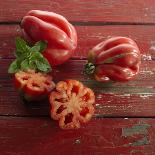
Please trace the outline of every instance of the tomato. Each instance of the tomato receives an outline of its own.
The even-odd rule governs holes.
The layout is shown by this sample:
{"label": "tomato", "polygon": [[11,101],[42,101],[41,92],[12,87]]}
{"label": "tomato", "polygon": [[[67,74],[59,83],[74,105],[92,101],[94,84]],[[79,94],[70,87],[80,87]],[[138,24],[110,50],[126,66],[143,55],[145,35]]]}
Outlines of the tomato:
{"label": "tomato", "polygon": [[138,73],[141,60],[140,52],[138,47],[137,45],[132,39],[124,37],[112,37],[114,38],[107,39],[107,40],[100,43],[90,50],[88,54],[88,62],[85,67],[85,72],[96,80],[102,82],[107,82],[113,80],[111,81],[125,82],[134,79]]}
{"label": "tomato", "polygon": [[27,71],[20,71],[15,74],[15,86],[23,96],[26,100],[31,101],[40,100],[46,98],[50,92],[54,89],[55,85],[53,81],[52,83],[52,77],[49,75],[38,72],[36,72],[33,70],[29,70]]}
{"label": "tomato", "polygon": [[51,92],[49,100],[51,105],[51,116],[54,120],[58,120],[59,122],[59,126],[63,129],[71,129],[80,128],[80,124],[83,123],[85,123],[89,121],[94,113],[94,107],[93,105],[95,101],[95,96],[92,90],[83,85],[81,82],[74,80],[68,80],[64,81],[60,81],[56,86],[56,90]]}
{"label": "tomato", "polygon": [[26,16],[22,19],[21,24],[22,31],[24,36],[29,42],[34,43],[41,40],[45,40],[48,42],[48,46],[43,53],[43,54],[47,59],[51,65],[58,65],[63,63],[69,59],[72,56],[77,45],[77,34],[75,28],[62,16],[53,12],[44,11],[36,10],[32,10],[28,12]]}

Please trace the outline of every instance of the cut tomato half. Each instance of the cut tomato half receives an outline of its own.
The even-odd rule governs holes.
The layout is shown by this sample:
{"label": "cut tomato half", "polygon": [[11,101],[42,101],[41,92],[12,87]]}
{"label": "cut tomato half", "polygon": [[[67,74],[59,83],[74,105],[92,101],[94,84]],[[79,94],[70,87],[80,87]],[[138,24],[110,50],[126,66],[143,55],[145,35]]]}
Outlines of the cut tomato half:
{"label": "cut tomato half", "polygon": [[44,98],[54,89],[55,85],[53,81],[51,76],[43,73],[37,72],[36,72],[33,70],[29,70],[25,72],[24,71],[20,71],[15,74],[15,87],[22,93],[25,98],[26,99],[30,101],[33,100],[39,100]]}
{"label": "cut tomato half", "polygon": [[93,105],[95,101],[95,96],[93,91],[85,86],[80,82],[75,80],[67,80],[65,81],[60,81],[56,86],[56,90],[52,92],[51,92],[50,96],[51,112],[51,116],[54,120],[58,120],[59,122],[59,126],[63,129],[69,129],[80,128],[80,124],[88,122],[92,117],[92,116],[94,113],[94,107]]}

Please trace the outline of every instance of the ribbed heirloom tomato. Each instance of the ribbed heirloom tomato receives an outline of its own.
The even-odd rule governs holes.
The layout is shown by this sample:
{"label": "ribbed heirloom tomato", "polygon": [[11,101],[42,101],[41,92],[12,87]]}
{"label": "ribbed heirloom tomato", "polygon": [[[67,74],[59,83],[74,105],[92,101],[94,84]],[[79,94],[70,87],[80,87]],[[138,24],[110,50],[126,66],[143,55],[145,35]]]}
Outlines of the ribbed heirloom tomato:
{"label": "ribbed heirloom tomato", "polygon": [[44,40],[48,42],[48,45],[43,54],[47,59],[51,65],[58,65],[63,63],[69,59],[72,56],[77,45],[77,34],[75,28],[62,16],[53,12],[44,11],[36,10],[30,10],[22,20],[21,25],[22,31],[24,35],[24,36],[29,42],[34,43],[41,40]]}
{"label": "ribbed heirloom tomato", "polygon": [[141,60],[140,53],[139,49],[137,45],[132,39],[124,37],[113,37],[102,42],[97,45],[92,49],[89,51],[88,56],[88,62],[85,67],[85,72],[92,77],[94,77],[97,81],[106,82],[111,80],[114,81],[124,82],[127,81],[134,79],[135,77],[138,73]]}
{"label": "ribbed heirloom tomato", "polygon": [[52,83],[52,77],[46,74],[38,72],[36,72],[33,70],[30,70],[26,71],[20,71],[16,73],[15,74],[15,86],[25,99],[29,101],[34,101],[43,99],[48,96],[51,91],[55,88],[55,85],[53,81]]}
{"label": "ribbed heirloom tomato", "polygon": [[64,81],[60,81],[56,86],[56,90],[51,92],[49,102],[50,100],[51,108],[51,116],[54,120],[58,120],[59,122],[59,126],[63,129],[70,129],[79,128],[81,123],[85,123],[89,121],[91,118],[94,112],[94,108],[93,105],[95,101],[95,97],[93,91],[85,86],[80,82],[75,80],[66,80]]}

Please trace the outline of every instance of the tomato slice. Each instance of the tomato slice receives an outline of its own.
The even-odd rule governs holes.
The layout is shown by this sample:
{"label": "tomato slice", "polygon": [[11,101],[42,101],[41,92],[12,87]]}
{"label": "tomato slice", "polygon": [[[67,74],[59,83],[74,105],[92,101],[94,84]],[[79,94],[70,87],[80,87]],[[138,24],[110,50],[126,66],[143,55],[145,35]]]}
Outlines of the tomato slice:
{"label": "tomato slice", "polygon": [[26,72],[20,71],[15,74],[15,87],[18,89],[22,89],[26,84],[29,79],[33,77],[32,76],[35,72],[32,70],[30,70]]}
{"label": "tomato slice", "polygon": [[15,74],[15,87],[22,92],[23,96],[29,101],[34,100],[39,100],[45,98],[49,94],[51,90],[53,90],[55,86],[54,82],[52,82],[52,77],[46,74],[40,73],[33,70],[29,70],[25,72],[24,71],[20,71]]}
{"label": "tomato slice", "polygon": [[92,90],[83,85],[81,82],[74,80],[68,80],[64,81],[60,81],[56,86],[56,90],[52,92],[51,92],[49,100],[51,105],[51,116],[54,120],[58,120],[59,122],[59,126],[63,129],[69,129],[80,128],[81,123],[85,123],[89,121],[94,113],[94,107],[93,105],[95,101],[95,96]]}

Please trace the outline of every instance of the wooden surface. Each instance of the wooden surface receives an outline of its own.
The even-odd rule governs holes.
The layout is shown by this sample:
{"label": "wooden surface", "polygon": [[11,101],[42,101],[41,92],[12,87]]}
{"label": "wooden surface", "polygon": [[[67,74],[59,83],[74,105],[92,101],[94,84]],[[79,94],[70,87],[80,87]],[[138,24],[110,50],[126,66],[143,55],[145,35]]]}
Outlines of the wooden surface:
{"label": "wooden surface", "polygon": [[63,131],[59,129],[56,123],[47,118],[42,117],[38,118],[12,117],[0,117],[0,140],[0,150],[1,154],[6,155],[15,155],[20,153],[22,155],[35,155],[33,154],[42,155],[48,155],[55,154],[62,155],[60,154],[77,155],[95,155],[93,154],[101,155],[105,154],[106,155],[143,155],[145,154],[150,155],[154,155],[155,140],[155,136],[154,132],[155,128],[155,119],[120,119],[116,118],[112,119],[93,119],[88,125],[84,126],[80,129],[74,130]]}
{"label": "wooden surface", "polygon": [[[1,12],[0,21],[4,21],[6,22],[10,21],[17,22],[15,21],[20,21],[23,16],[24,16],[26,12],[32,9],[36,9],[47,10],[59,13],[66,17],[67,19],[71,21],[75,21],[77,23],[80,21],[86,22],[90,21],[92,22],[96,21],[103,22],[126,22],[135,23],[133,22],[140,23],[154,23],[155,21],[155,20],[154,16],[155,12],[154,8],[155,2],[154,0],[147,0],[149,1],[143,0],[93,0],[89,1],[83,0],[69,0],[65,1],[59,0],[39,0],[35,1],[31,0],[23,0],[25,1],[17,0],[6,0],[1,2],[0,8]],[[5,8],[10,8],[8,9]]]}
{"label": "wooden surface", "polygon": [[[40,0],[36,1],[32,0],[26,0],[22,1],[18,0],[6,0],[0,2],[0,93],[0,155],[47,155],[56,154],[87,155],[155,155],[155,75],[155,7],[155,0],[93,0],[89,2],[85,0],[69,0],[65,1],[59,0]],[[49,114],[49,108],[48,101],[37,103],[28,104],[22,101],[19,97],[13,86],[12,80],[12,76],[7,73],[8,66],[14,57],[13,52],[15,48],[14,41],[15,37],[21,34],[19,24],[23,16],[31,9],[39,9],[43,10],[54,11],[63,15],[72,23],[74,24],[78,34],[78,47],[72,58],[66,63],[53,69],[54,80],[57,82],[64,79],[71,78],[82,81],[86,85],[93,89],[96,95],[95,114],[91,122],[87,124],[78,130],[74,130],[64,131],[58,128],[58,124],[50,119]],[[83,67],[86,62],[86,56],[88,51],[95,45],[101,41],[112,36],[126,36],[130,37],[136,41],[141,51],[142,63],[139,75],[135,80],[127,83],[114,83],[110,85],[97,83],[93,81],[83,74]]]}

